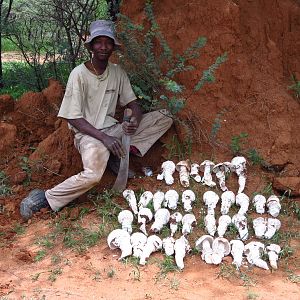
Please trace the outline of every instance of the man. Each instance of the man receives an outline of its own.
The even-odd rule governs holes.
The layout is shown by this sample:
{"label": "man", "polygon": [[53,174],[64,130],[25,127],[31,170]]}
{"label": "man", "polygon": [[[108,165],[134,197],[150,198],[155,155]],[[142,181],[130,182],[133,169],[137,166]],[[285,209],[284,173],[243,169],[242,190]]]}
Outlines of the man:
{"label": "man", "polygon": [[[117,161],[125,154],[121,142],[121,138],[123,133],[131,136],[131,151],[140,156],[144,156],[149,149],[169,128],[172,124],[172,119],[166,115],[166,111],[155,111],[143,115],[126,73],[120,66],[110,63],[109,59],[114,50],[120,45],[115,36],[113,22],[104,20],[93,21],[90,27],[90,36],[84,44],[92,55],[92,59],[76,67],[71,73],[67,84],[65,94],[58,115],[68,121],[69,127],[75,132],[74,143],[82,157],[83,171],[67,179],[53,188],[45,191],[35,189],[21,202],[20,213],[24,219],[30,218],[33,213],[45,207],[50,207],[53,211],[57,211],[96,185],[101,179],[107,165],[110,155]],[[132,121],[119,124],[114,117],[117,104],[121,106],[132,110]]]}

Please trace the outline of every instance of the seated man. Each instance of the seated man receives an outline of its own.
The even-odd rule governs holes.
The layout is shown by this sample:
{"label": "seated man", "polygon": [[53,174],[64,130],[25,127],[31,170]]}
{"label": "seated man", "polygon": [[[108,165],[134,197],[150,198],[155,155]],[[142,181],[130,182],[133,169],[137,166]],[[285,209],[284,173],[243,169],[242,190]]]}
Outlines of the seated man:
{"label": "seated man", "polygon": [[[113,28],[113,22],[104,20],[98,20],[91,23],[90,36],[85,43],[86,48],[92,53],[92,59],[76,67],[70,74],[65,93],[58,116],[67,120],[70,128],[75,132],[74,143],[81,156],[83,164],[83,171],[67,179],[53,188],[46,191],[34,189],[20,204],[20,213],[24,219],[30,218],[33,213],[45,207],[50,207],[53,211],[57,211],[93,187],[101,180],[109,159],[110,155],[118,159],[124,155],[121,139],[123,132],[131,137],[131,148],[136,155],[143,156],[149,149],[172,125],[172,118],[168,117],[166,111],[155,111],[143,115],[126,73],[120,66],[110,63],[109,59],[114,50],[120,45],[115,36]],[[132,117],[130,122],[119,123],[114,117],[117,104],[121,106],[132,110]]]}

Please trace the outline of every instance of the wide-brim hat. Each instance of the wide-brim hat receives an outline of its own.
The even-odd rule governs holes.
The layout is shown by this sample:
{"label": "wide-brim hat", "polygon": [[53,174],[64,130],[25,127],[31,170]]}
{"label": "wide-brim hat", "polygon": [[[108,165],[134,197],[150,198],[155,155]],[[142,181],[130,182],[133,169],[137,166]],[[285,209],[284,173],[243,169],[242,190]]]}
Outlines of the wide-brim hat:
{"label": "wide-brim hat", "polygon": [[90,35],[84,43],[85,47],[89,50],[91,50],[90,44],[94,38],[101,36],[106,36],[114,40],[114,43],[117,49],[121,46],[116,37],[115,30],[115,26],[114,22],[107,20],[96,20],[91,23],[90,28]]}

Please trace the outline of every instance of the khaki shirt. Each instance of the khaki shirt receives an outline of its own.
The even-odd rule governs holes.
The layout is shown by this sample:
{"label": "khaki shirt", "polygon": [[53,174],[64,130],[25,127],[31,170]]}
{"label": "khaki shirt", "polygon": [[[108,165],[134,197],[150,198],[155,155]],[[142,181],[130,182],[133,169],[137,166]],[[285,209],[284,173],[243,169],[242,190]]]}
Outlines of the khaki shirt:
{"label": "khaki shirt", "polygon": [[[67,119],[73,119],[84,118],[97,129],[101,129],[109,127],[117,123],[117,121],[114,117],[117,104],[124,106],[136,99],[126,72],[118,65],[109,63],[105,71],[101,76],[104,80],[100,81],[98,77],[88,70],[84,63],[73,69],[69,77],[64,97],[59,111],[58,116]],[[78,131],[70,126],[76,133]]]}

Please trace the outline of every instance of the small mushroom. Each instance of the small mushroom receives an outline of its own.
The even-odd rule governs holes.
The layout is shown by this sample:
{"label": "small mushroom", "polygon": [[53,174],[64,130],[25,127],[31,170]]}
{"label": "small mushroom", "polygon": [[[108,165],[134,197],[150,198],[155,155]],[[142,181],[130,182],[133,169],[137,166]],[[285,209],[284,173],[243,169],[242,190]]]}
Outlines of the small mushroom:
{"label": "small mushroom", "polygon": [[260,242],[253,241],[245,245],[244,252],[249,263],[261,268],[266,269],[264,270],[269,270],[267,263],[262,259],[261,260],[261,256],[264,252],[265,245]]}
{"label": "small mushroom", "polygon": [[214,240],[212,244],[212,263],[217,265],[221,263],[223,258],[224,257],[230,254],[231,248],[230,244],[227,239],[221,237],[214,239]]}
{"label": "small mushroom", "polygon": [[142,253],[147,240],[147,236],[141,232],[136,232],[131,235],[130,239],[133,249],[133,256],[139,258],[141,258],[140,257]]}
{"label": "small mushroom", "polygon": [[164,206],[169,208],[169,209],[173,210],[177,209],[177,205],[179,200],[179,195],[176,190],[172,190],[172,189],[165,193],[165,199]]}
{"label": "small mushroom", "polygon": [[216,224],[216,220],[214,215],[213,214],[210,214],[206,215],[204,219],[205,227],[206,231],[212,236],[214,236],[217,229]]}
{"label": "small mushroom", "polygon": [[184,263],[183,261],[186,254],[188,252],[191,250],[188,240],[186,239],[184,235],[175,241],[174,249],[175,253],[175,261],[177,266],[181,271],[184,267]]}
{"label": "small mushroom", "polygon": [[137,215],[138,214],[137,201],[136,197],[133,190],[128,189],[123,191],[123,196],[128,203],[130,208],[132,209],[133,213]]}
{"label": "small mushroom", "polygon": [[249,206],[249,198],[246,194],[242,193],[238,193],[240,194],[237,194],[236,199],[235,198],[236,205],[240,206],[240,211],[239,209],[238,214],[243,215],[245,215],[247,213]]}
{"label": "small mushroom", "polygon": [[241,266],[243,257],[244,247],[244,243],[240,240],[232,240],[230,241],[231,249],[231,253],[233,257],[233,261],[232,264],[234,264],[238,270]]}
{"label": "small mushroom", "polygon": [[169,213],[168,209],[162,208],[160,209],[158,209],[158,210],[155,214],[154,218],[155,220],[151,227],[151,231],[154,232],[159,232],[162,228],[165,225],[169,222],[170,216],[170,211]]}
{"label": "small mushroom", "polygon": [[152,235],[147,238],[147,241],[144,247],[142,254],[141,253],[139,264],[144,265],[146,264],[146,261],[152,253],[162,249],[162,241],[159,237],[155,235]]}
{"label": "small mushroom", "polygon": [[140,224],[140,229],[147,237],[148,235],[146,229],[146,223],[150,222],[152,220],[153,216],[153,215],[150,209],[145,207],[142,207],[139,212],[138,215],[138,224]]}
{"label": "small mushroom", "polygon": [[200,165],[196,163],[192,163],[194,164],[191,164],[190,176],[197,182],[200,183],[201,181],[201,176],[199,174],[200,169]]}
{"label": "small mushroom", "polygon": [[157,191],[153,196],[153,205],[155,213],[158,209],[160,209],[162,204],[164,200],[165,194],[161,191]]}
{"label": "small mushroom", "polygon": [[258,238],[263,238],[267,228],[267,223],[266,219],[262,217],[259,217],[253,220],[253,228],[255,232],[255,236]]}
{"label": "small mushroom", "polygon": [[132,229],[133,215],[131,211],[127,210],[124,210],[120,212],[118,216],[118,222],[122,225],[122,229],[126,231],[130,234],[132,233]]}
{"label": "small mushroom", "polygon": [[261,214],[265,213],[265,209],[266,199],[263,195],[258,194],[256,195],[255,195],[252,201],[257,213]]}
{"label": "small mushroom", "polygon": [[148,191],[145,191],[141,196],[138,204],[139,210],[144,207],[148,207],[147,206],[153,198],[153,196],[152,192]]}
{"label": "small mushroom", "polygon": [[121,251],[121,255],[119,259],[120,260],[132,254],[132,246],[130,240],[130,235],[127,231],[120,229],[115,229],[109,235],[108,234],[107,241],[109,248],[113,250],[119,248]]}
{"label": "small mushroom", "polygon": [[228,190],[225,183],[226,174],[230,172],[231,164],[230,162],[222,162],[224,163],[220,163],[214,166],[212,170],[216,175],[217,179],[218,177],[219,185],[220,187],[223,192]]}
{"label": "small mushroom", "polygon": [[235,194],[231,191],[226,191],[222,193],[221,198],[221,214],[225,215],[229,213],[229,210],[231,206],[235,203]]}
{"label": "small mushroom", "polygon": [[238,229],[239,235],[242,241],[244,241],[248,239],[248,235],[249,235],[247,224],[247,220],[246,216],[239,214],[235,214],[232,218],[232,222],[236,227]]}
{"label": "small mushroom", "polygon": [[166,161],[162,164],[161,169],[162,167],[162,173],[157,175],[157,180],[162,180],[164,179],[167,185],[172,185],[174,182],[173,174],[175,171],[175,167],[176,169],[175,163],[171,161]]}
{"label": "small mushroom", "polygon": [[187,214],[183,216],[182,221],[182,234],[185,235],[190,234],[192,232],[192,228],[197,224],[195,216],[192,214]]}
{"label": "small mushroom", "polygon": [[275,244],[270,244],[270,245],[266,247],[267,251],[267,252],[269,259],[270,264],[273,269],[277,269],[278,268],[277,264],[280,252],[281,251],[281,247],[279,245]]}
{"label": "small mushroom", "polygon": [[178,228],[178,224],[182,221],[182,214],[180,212],[177,212],[173,213],[170,217],[170,224],[171,236],[173,237],[176,232]]}
{"label": "small mushroom", "polygon": [[231,170],[237,174],[238,178],[239,187],[238,192],[239,193],[243,192],[246,182],[246,160],[245,158],[241,156],[236,156],[238,157],[234,157],[231,162]]}
{"label": "small mushroom", "polygon": [[218,235],[219,237],[223,237],[228,227],[231,222],[231,217],[228,215],[224,215],[220,216],[218,223],[218,227],[217,229]]}
{"label": "small mushroom", "polygon": [[212,249],[213,237],[209,235],[203,235],[195,242],[195,246],[197,250],[198,250],[202,253],[201,256],[202,260],[209,264],[212,264]]}
{"label": "small mushroom", "polygon": [[219,197],[215,192],[211,191],[206,191],[203,195],[203,200],[205,204],[208,208],[208,214],[214,214],[214,210],[219,200]]}
{"label": "small mushroom", "polygon": [[168,256],[172,256],[174,254],[174,250],[175,240],[173,237],[167,237],[162,240],[162,244],[164,251],[165,249],[165,254]]}
{"label": "small mushroom", "polygon": [[182,201],[184,208],[185,212],[189,212],[192,211],[192,204],[195,200],[196,198],[195,193],[191,190],[185,190],[182,194]]}
{"label": "small mushroom", "polygon": [[215,164],[212,162],[208,160],[204,160],[200,165],[200,169],[203,173],[204,171],[204,176],[202,178],[202,183],[207,186],[212,187],[216,186],[216,183],[212,180],[212,176],[211,172]]}
{"label": "small mushroom", "polygon": [[176,169],[179,173],[179,178],[180,182],[183,187],[189,187],[189,181],[190,165],[190,161],[188,160],[184,160],[186,161],[181,161],[176,165]]}
{"label": "small mushroom", "polygon": [[279,214],[281,209],[281,206],[279,198],[275,195],[271,195],[267,200],[267,203],[268,211],[270,215],[276,218]]}
{"label": "small mushroom", "polygon": [[271,239],[274,235],[280,228],[281,227],[281,223],[280,220],[272,218],[268,218],[267,223],[267,229],[264,235],[266,239]]}

